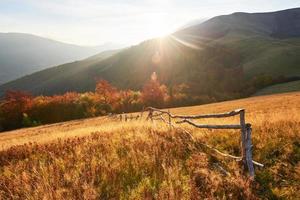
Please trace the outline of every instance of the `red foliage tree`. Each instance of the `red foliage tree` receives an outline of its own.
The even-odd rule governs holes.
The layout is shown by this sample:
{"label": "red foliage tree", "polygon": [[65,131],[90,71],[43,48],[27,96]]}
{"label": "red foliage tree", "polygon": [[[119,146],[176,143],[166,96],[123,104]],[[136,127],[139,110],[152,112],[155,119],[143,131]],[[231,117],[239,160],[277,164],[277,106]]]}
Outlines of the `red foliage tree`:
{"label": "red foliage tree", "polygon": [[109,83],[109,82],[105,80],[101,80],[96,83],[96,87],[95,92],[100,96],[103,103],[108,104],[114,104],[118,97],[118,90]]}
{"label": "red foliage tree", "polygon": [[4,99],[1,105],[1,113],[4,117],[5,118],[2,117],[1,121],[2,127],[6,130],[8,130],[21,127],[22,125],[23,114],[27,112],[30,108],[32,105],[32,96],[28,93],[20,91],[14,91],[10,90],[6,92]]}
{"label": "red foliage tree", "polygon": [[34,104],[29,112],[29,116],[35,120],[42,123],[52,123],[70,120],[74,119],[78,119],[84,117],[85,111],[85,107],[80,100],[81,94],[74,92],[68,92],[63,95],[57,95],[49,97],[45,97],[41,96],[37,97],[33,100]]}
{"label": "red foliage tree", "polygon": [[163,106],[166,101],[168,97],[167,89],[165,85],[161,85],[158,80],[157,77],[156,73],[155,72],[151,75],[151,79],[144,85],[141,96],[142,100],[143,103],[148,106],[154,106],[159,107]]}

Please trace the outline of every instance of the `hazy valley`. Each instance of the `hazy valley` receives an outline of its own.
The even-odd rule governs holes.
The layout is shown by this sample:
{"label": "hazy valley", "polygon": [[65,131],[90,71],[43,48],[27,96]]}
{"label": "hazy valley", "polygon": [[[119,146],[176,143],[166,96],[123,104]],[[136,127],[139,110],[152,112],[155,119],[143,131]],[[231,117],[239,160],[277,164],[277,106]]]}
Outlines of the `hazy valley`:
{"label": "hazy valley", "polygon": [[83,59],[89,57],[106,50],[111,50],[121,48],[121,45],[107,44],[99,46],[93,46],[93,47],[74,45],[60,42],[45,38],[29,34],[17,33],[0,33],[0,84],[22,77],[44,69],[65,63]]}

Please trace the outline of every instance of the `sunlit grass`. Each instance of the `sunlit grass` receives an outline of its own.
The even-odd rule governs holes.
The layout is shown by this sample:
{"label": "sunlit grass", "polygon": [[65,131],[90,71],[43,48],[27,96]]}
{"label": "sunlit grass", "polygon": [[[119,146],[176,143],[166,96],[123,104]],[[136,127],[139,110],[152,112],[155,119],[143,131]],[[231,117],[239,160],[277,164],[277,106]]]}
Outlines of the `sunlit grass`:
{"label": "sunlit grass", "polygon": [[[227,111],[241,107],[246,108],[246,118],[253,126],[253,149],[254,159],[266,165],[263,169],[256,168],[256,181],[252,184],[247,180],[247,176],[236,162],[213,154],[209,150],[197,145],[184,133],[177,129],[170,131],[169,127],[159,122],[132,121],[128,122],[121,122],[100,118],[81,120],[53,125],[15,131],[0,136],[2,150],[0,154],[0,199],[129,199],[224,199],[250,199],[261,198],[274,199],[278,198],[295,199],[299,198],[300,164],[300,93],[295,93],[282,95],[268,96],[201,106],[171,109],[172,113],[187,114],[195,114]],[[240,154],[239,149],[240,135],[239,131],[216,131],[195,129],[189,126],[184,125],[194,136],[197,140],[211,145],[223,151],[236,155]],[[201,123],[221,124],[238,122],[237,118],[222,120],[200,120]],[[229,173],[225,177],[223,169]],[[30,141],[34,142],[29,144],[22,144]]]}

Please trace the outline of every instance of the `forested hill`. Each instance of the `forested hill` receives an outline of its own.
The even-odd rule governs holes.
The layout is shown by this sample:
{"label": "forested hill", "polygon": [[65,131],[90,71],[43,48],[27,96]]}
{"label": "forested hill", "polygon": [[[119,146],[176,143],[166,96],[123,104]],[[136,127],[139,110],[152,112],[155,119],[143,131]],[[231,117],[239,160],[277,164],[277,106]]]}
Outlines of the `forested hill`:
{"label": "forested hill", "polygon": [[81,92],[94,90],[96,79],[102,78],[107,80],[117,87],[123,88],[140,89],[155,71],[160,81],[168,86],[170,91],[176,90],[184,84],[185,92],[199,99],[208,97],[217,100],[235,98],[251,94],[265,86],[297,79],[300,74],[300,8],[268,13],[236,13],[229,15],[215,17],[203,23],[179,31],[168,37],[149,40],[120,52],[106,59],[85,60],[63,65],[36,73],[0,86],[0,94],[9,89],[29,91],[33,93],[46,95],[59,94],[69,91],[77,91]]}

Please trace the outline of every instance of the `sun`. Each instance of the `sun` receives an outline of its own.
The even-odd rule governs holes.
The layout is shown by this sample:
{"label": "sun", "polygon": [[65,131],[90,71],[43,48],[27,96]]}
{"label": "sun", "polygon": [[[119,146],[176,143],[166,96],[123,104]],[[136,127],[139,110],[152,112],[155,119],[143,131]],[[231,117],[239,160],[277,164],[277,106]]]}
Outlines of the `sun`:
{"label": "sun", "polygon": [[164,37],[172,33],[172,30],[169,24],[162,21],[155,21],[153,33],[152,33],[154,37]]}
{"label": "sun", "polygon": [[161,14],[157,14],[157,15],[152,16],[147,19],[147,35],[149,35],[149,37],[164,37],[171,34],[174,31],[173,28],[172,24],[168,21],[165,15]]}

